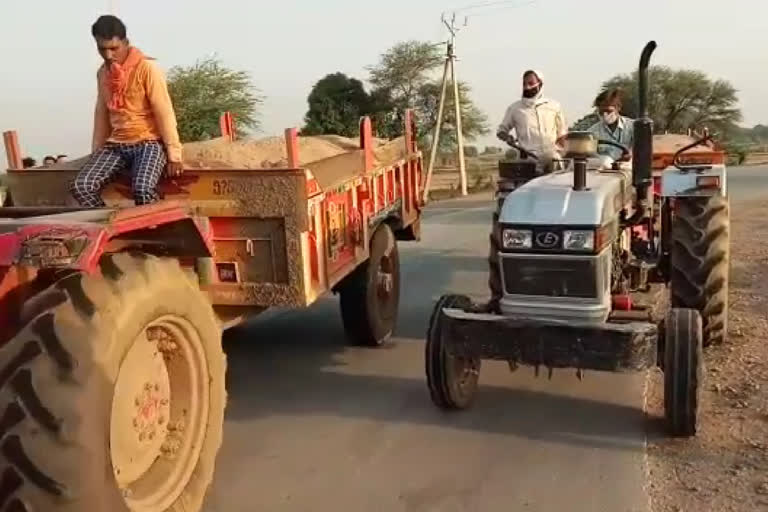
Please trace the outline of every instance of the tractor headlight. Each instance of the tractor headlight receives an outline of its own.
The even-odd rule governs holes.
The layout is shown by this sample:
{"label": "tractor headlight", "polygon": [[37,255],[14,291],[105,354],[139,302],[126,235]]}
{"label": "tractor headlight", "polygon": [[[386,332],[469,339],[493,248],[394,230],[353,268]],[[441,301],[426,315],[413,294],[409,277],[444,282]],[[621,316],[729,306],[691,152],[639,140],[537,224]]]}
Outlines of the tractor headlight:
{"label": "tractor headlight", "polygon": [[583,251],[594,251],[595,241],[595,232],[592,230],[567,230],[563,232],[564,250]]}
{"label": "tractor headlight", "polygon": [[502,243],[504,249],[528,249],[532,247],[532,230],[510,229],[504,229],[502,233]]}

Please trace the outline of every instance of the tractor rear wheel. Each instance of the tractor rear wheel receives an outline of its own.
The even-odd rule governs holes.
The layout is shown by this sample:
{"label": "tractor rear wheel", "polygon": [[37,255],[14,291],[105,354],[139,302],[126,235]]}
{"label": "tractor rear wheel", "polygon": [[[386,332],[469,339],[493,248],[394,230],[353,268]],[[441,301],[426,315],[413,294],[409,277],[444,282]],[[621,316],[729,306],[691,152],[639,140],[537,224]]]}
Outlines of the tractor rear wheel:
{"label": "tractor rear wheel", "polygon": [[723,343],[727,336],[729,268],[730,245],[729,240],[729,207],[727,198],[720,196],[695,198],[675,198],[676,206],[672,222],[670,275],[671,287],[671,307],[696,309],[701,314],[703,325],[704,346]]}
{"label": "tractor rear wheel", "polygon": [[667,428],[670,435],[678,437],[689,437],[696,435],[698,416],[698,405],[703,376],[703,365],[702,322],[700,314],[695,309],[684,309],[672,308],[666,316],[664,328],[664,406]]}
{"label": "tractor rear wheel", "polygon": [[472,306],[469,297],[457,295],[444,295],[439,299],[434,308],[429,323],[425,348],[425,361],[427,380],[431,398],[434,404],[440,408],[446,410],[464,409],[470,406],[477,390],[481,363],[479,359],[455,357],[447,352],[442,335],[443,308],[455,308],[467,310]]}
{"label": "tractor rear wheel", "polygon": [[383,345],[391,336],[395,328],[399,306],[400,286],[400,269],[397,242],[391,228],[386,224],[381,224],[371,237],[369,258],[347,277],[340,287],[340,303],[342,318],[347,337],[353,344],[376,347]]}
{"label": "tractor rear wheel", "polygon": [[79,511],[183,512],[199,511],[213,476],[215,459],[221,444],[225,402],[225,361],[218,322],[208,301],[175,261],[147,255],[116,254],[104,257],[100,275],[70,274],[25,304],[20,317],[29,323],[0,350],[0,384],[3,390],[0,426],[0,508],[16,511],[74,512]]}

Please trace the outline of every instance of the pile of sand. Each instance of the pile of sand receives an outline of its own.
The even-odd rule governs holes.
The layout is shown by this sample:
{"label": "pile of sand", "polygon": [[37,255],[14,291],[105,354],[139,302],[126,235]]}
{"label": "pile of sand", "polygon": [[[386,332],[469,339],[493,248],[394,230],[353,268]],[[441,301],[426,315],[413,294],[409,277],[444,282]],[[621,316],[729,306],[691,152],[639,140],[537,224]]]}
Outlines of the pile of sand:
{"label": "pile of sand", "polygon": [[[223,138],[185,144],[183,148],[184,167],[190,169],[260,169],[283,168],[288,166],[286,145],[283,137],[266,137],[258,139],[248,139],[232,142]],[[300,164],[303,165],[359,149],[359,140],[333,135],[298,137]],[[406,153],[403,137],[389,141],[382,139],[373,139],[375,160],[378,166],[402,159]],[[86,156],[78,159],[57,164],[51,168],[57,169],[80,169],[89,158]]]}

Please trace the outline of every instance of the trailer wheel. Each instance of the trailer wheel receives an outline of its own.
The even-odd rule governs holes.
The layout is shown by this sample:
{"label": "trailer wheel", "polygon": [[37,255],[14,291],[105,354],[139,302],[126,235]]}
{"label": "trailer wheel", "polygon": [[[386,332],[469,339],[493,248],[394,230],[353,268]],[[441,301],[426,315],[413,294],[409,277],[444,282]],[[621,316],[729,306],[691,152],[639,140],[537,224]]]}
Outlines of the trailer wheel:
{"label": "trailer wheel", "polygon": [[340,289],[340,303],[342,318],[347,337],[353,344],[367,346],[381,346],[390,338],[395,328],[399,304],[400,280],[399,254],[395,237],[390,227],[386,224],[381,224],[374,233],[370,243],[370,257],[346,278]]}
{"label": "trailer wheel", "polygon": [[218,322],[206,298],[184,273],[176,261],[145,255],[116,254],[103,259],[101,276],[71,273],[27,303],[21,316],[30,322],[0,350],[0,382],[3,392],[0,425],[0,504],[13,511],[78,512],[82,511],[199,512],[214,472],[215,459],[221,444],[225,402],[225,361]]}
{"label": "trailer wheel", "polygon": [[675,198],[676,210],[672,221],[671,274],[671,307],[690,308],[698,310],[702,316],[703,326],[704,346],[723,343],[727,336],[729,268],[729,207],[727,198],[720,196],[700,198]]}
{"label": "trailer wheel", "polygon": [[669,311],[665,320],[664,335],[664,406],[667,429],[672,436],[681,437],[695,436],[697,428],[699,395],[703,376],[703,365],[702,322],[700,314],[696,310],[674,308]]}
{"label": "trailer wheel", "polygon": [[470,406],[474,398],[477,388],[481,363],[480,359],[467,359],[451,356],[446,350],[442,336],[443,308],[469,309],[471,305],[470,299],[466,296],[454,295],[444,295],[439,299],[434,308],[429,323],[425,348],[425,365],[428,386],[433,403],[440,408],[446,410],[464,409]]}

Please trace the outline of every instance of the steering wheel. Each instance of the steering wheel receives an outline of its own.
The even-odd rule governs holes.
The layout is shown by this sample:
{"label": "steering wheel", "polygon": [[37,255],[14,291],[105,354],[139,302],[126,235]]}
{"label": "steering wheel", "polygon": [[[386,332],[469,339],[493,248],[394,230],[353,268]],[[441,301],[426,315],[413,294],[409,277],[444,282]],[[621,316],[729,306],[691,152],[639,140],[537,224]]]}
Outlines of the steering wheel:
{"label": "steering wheel", "polygon": [[509,146],[519,151],[522,158],[530,157],[537,161],[539,160],[538,156],[531,152],[532,151],[527,150],[518,144],[510,137],[505,140],[505,141]]}
{"label": "steering wheel", "polygon": [[598,146],[601,144],[609,145],[617,148],[622,151],[622,156],[617,161],[628,161],[631,151],[624,145],[615,141],[603,139],[597,139]]}

